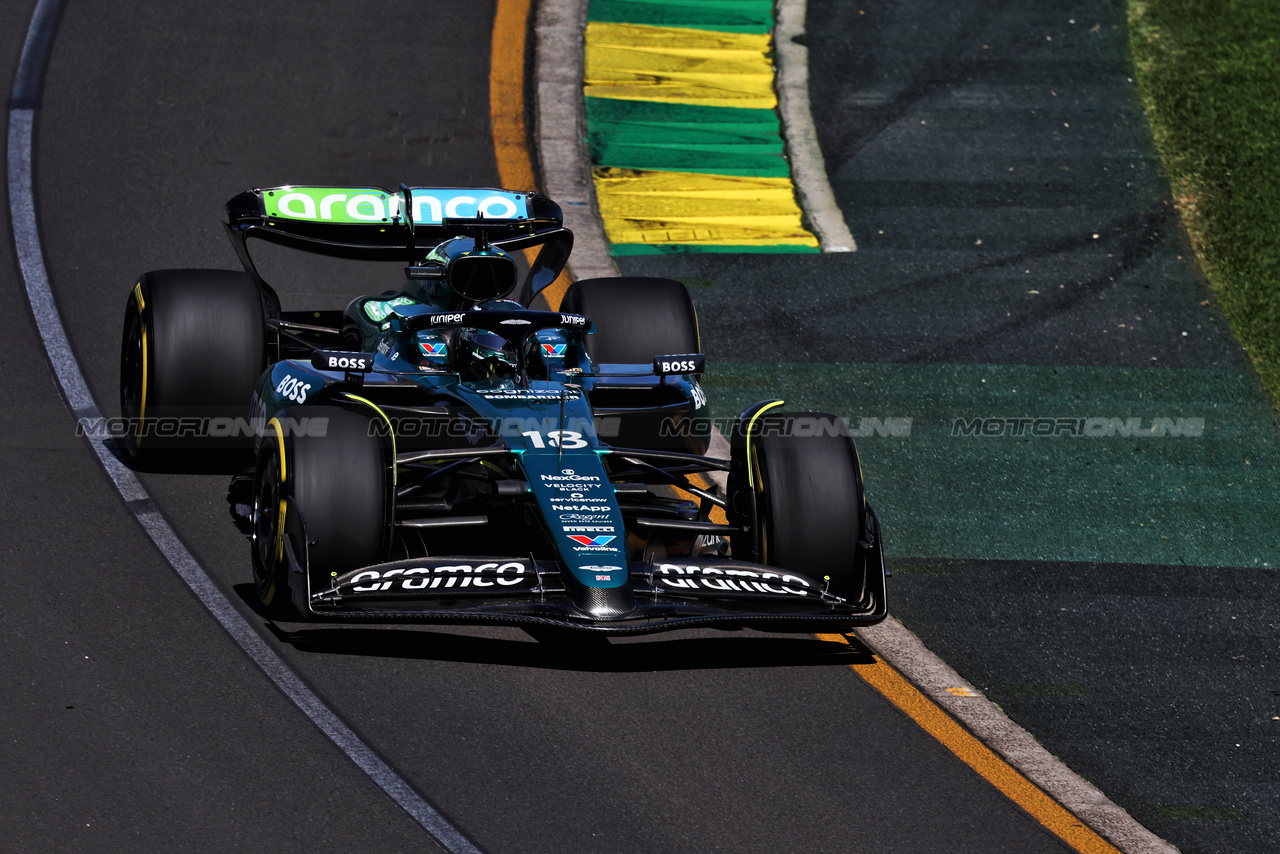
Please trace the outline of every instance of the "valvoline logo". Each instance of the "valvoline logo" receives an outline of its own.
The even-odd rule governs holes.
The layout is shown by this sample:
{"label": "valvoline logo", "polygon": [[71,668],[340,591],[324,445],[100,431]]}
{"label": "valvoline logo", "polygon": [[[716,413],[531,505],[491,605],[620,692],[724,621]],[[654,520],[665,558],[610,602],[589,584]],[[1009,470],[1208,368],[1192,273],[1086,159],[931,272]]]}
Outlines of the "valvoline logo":
{"label": "valvoline logo", "polygon": [[559,358],[563,358],[567,348],[567,344],[549,344],[543,343],[541,345],[544,357]]}
{"label": "valvoline logo", "polygon": [[581,535],[569,535],[570,539],[584,546],[595,546],[599,547],[608,545],[617,536],[611,535],[602,535],[594,537],[589,537]]}
{"label": "valvoline logo", "polygon": [[419,342],[419,346],[422,352],[426,356],[447,356],[447,343],[437,343]]}

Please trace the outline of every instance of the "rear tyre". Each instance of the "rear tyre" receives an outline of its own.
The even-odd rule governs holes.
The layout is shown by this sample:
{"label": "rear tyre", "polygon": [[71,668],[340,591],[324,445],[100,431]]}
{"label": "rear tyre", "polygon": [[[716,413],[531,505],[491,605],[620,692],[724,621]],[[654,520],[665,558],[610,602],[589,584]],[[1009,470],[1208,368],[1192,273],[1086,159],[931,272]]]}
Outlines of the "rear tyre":
{"label": "rear tyre", "polygon": [[701,352],[696,310],[685,286],[680,282],[663,278],[619,277],[580,280],[569,287],[560,306],[563,311],[586,315],[595,323],[596,334],[587,338],[588,355],[597,363],[651,364],[654,356]]}
{"label": "rear tyre", "polygon": [[865,559],[858,544],[863,537],[866,512],[859,458],[845,422],[837,416],[813,412],[768,414],[760,418],[749,442],[751,480],[755,495],[756,521],[753,544],[759,562],[796,572],[817,580],[829,579],[829,591],[848,600],[860,600],[865,588]]}
{"label": "rear tyre", "polygon": [[[560,306],[564,311],[587,315],[594,324],[595,334],[586,337],[586,351],[596,365],[611,364],[643,365],[648,372],[655,356],[700,353],[701,345],[695,308],[683,283],[663,278],[621,277],[580,280],[569,287]],[[611,388],[607,382],[597,384],[590,396],[595,408],[615,411],[616,430],[605,438],[618,447],[646,448],[704,454],[708,448],[711,427],[709,421],[679,422],[685,415],[696,416],[693,405],[676,386],[657,386],[639,391],[631,388]],[[671,405],[683,408],[675,415],[674,432],[668,429],[672,422]]]}
{"label": "rear tyre", "polygon": [[[285,409],[267,424],[259,449],[255,475],[251,544],[255,588],[265,609],[276,615],[290,611],[291,583],[300,576],[290,573],[284,545],[287,536],[298,562],[307,559],[313,592],[329,587],[332,579],[350,570],[380,562],[387,552],[388,462],[380,439],[371,429],[368,417],[335,407],[314,406]],[[328,418],[324,435],[317,435],[317,419]],[[300,513],[302,525],[289,514]],[[305,528],[306,544],[297,534]]]}
{"label": "rear tyre", "polygon": [[212,447],[249,447],[247,436],[211,439],[206,431],[193,428],[210,418],[246,418],[252,391],[266,364],[266,324],[259,287],[246,273],[219,270],[167,270],[145,273],[131,291],[126,308],[120,360],[120,406],[127,425],[123,443],[130,458],[139,463],[179,449],[202,450]]}

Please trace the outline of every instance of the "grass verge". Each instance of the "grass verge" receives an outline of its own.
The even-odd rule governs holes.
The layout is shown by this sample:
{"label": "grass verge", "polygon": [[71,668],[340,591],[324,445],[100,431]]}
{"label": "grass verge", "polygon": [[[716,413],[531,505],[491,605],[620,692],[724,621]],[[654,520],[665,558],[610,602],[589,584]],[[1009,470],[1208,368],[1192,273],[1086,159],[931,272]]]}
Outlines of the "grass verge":
{"label": "grass verge", "polygon": [[1274,404],[1280,407],[1280,4],[1270,0],[1128,0],[1130,42],[1142,97],[1158,150],[1171,179],[1174,194],[1202,268],[1226,316],[1249,354]]}

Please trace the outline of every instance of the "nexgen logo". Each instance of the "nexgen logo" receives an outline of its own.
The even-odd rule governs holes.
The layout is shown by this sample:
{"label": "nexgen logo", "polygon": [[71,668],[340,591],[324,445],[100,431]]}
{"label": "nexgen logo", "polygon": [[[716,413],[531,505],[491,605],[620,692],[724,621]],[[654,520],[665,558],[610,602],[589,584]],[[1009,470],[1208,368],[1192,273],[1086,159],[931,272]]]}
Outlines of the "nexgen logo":
{"label": "nexgen logo", "polygon": [[[402,197],[398,194],[392,194],[373,188],[285,188],[266,192],[264,199],[267,216],[272,217],[343,223],[385,222],[402,215]],[[412,193],[412,218],[416,224],[442,224],[444,218],[475,218],[480,215],[487,219],[505,220],[522,219],[526,216],[525,197],[512,193],[472,194],[475,192],[414,189]]]}

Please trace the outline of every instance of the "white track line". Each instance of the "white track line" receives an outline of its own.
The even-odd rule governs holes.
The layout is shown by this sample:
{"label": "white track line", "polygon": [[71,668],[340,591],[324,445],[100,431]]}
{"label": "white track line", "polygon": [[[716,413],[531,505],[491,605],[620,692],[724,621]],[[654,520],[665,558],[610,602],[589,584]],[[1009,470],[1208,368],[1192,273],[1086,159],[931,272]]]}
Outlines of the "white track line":
{"label": "white track line", "polygon": [[811,111],[809,92],[808,48],[793,40],[805,33],[806,0],[777,0],[774,34],[774,49],[778,58],[775,82],[793,180],[809,223],[817,233],[823,252],[848,252],[856,250],[856,243],[845,222],[830,185],[823,154],[819,145]]}
{"label": "white track line", "polygon": [[[237,611],[169,526],[132,470],[121,464],[104,439],[88,436],[91,447],[129,509],[172,567],[229,635],[287,697],[378,786],[446,850],[455,854],[479,854],[479,850],[447,821],[338,717],[299,677]],[[36,103],[53,30],[63,0],[39,0],[24,45],[9,112],[7,156],[8,185],[14,243],[32,314],[61,390],[76,418],[96,419],[101,414],[74,357],[49,285],[38,229],[32,185],[31,155]]]}
{"label": "white track line", "polygon": [[[875,653],[966,727],[1028,779],[1127,854],[1177,854],[1175,849],[1146,828],[1049,752],[930,650],[892,615],[879,625],[856,632]],[[560,142],[552,146],[540,138],[538,151],[543,178],[555,173],[560,188],[590,188],[589,165],[582,141],[582,29],[585,23],[587,0],[544,0],[539,7],[535,66],[540,134],[545,131],[540,117],[553,114],[572,134],[560,132]],[[574,248],[581,269],[591,269],[593,276],[617,275],[604,244],[585,241]],[[804,0],[779,0],[775,47],[782,51],[784,16],[796,15],[795,6],[800,6],[798,25],[793,17],[785,22],[791,35],[803,32]],[[807,50],[795,44],[802,52],[796,55],[804,67],[795,73],[804,83],[804,111],[815,148],[807,91]],[[710,454],[729,457],[728,443],[718,431],[714,433]],[[822,169],[821,185],[830,193],[819,150],[816,161]],[[972,696],[958,696],[947,689],[959,688]],[[848,251],[826,247],[827,237],[823,236],[824,251]],[[543,79],[556,81],[554,85],[543,86]],[[594,252],[602,253],[594,258],[581,256]]]}

